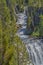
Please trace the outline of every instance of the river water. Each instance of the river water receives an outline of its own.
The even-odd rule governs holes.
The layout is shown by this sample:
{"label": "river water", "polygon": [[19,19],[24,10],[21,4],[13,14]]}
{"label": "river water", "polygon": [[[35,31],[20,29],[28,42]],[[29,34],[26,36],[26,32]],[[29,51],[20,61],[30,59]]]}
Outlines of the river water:
{"label": "river water", "polygon": [[26,30],[27,22],[27,18],[28,18],[25,12],[23,12],[18,14],[17,13],[18,18],[16,24],[19,25],[17,24],[21,25],[21,28],[16,32],[18,33],[16,33],[25,44],[26,46],[26,48],[29,54],[29,56],[31,60],[34,65],[43,65],[43,40],[41,39],[37,39],[29,38],[29,36],[24,33],[29,32]]}

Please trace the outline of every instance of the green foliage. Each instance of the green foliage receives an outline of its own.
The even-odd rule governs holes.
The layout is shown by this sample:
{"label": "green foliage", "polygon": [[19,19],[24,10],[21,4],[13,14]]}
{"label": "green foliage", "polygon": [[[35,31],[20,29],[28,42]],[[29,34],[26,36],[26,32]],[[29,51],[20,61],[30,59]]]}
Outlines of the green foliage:
{"label": "green foliage", "polygon": [[37,7],[42,7],[42,3],[43,1],[41,0],[29,0],[28,4],[30,5],[28,6],[36,7],[39,8]]}
{"label": "green foliage", "polygon": [[[0,15],[1,17],[0,17],[0,49],[1,51],[0,51],[0,56],[2,56],[0,57],[0,63],[1,65],[6,65],[9,61],[10,58],[11,58],[11,56],[13,54],[13,47],[12,47],[12,43],[10,47],[10,42],[12,42],[10,41],[11,38],[10,38],[10,32],[11,32],[11,29],[9,31],[10,26],[9,23],[10,23],[10,13],[9,13],[9,9],[7,8],[7,6],[6,6],[6,1],[4,0],[4,1],[2,0],[2,1],[0,1],[1,7],[0,7]],[[10,31],[10,32],[9,32]]]}
{"label": "green foliage", "polygon": [[[27,53],[25,45],[23,43],[18,36],[15,35],[17,34],[15,34],[17,30],[16,21],[14,8],[16,4],[18,4],[20,8],[20,10],[23,10],[24,8],[24,0],[4,0],[0,0],[0,65],[21,65],[19,64],[23,65],[27,65],[28,62],[28,65],[30,64],[30,61],[28,57],[28,53]],[[43,15],[40,15],[40,21],[39,25],[34,27],[34,30],[31,35],[35,37],[43,36]],[[43,0],[28,0],[28,6],[37,7],[35,8],[40,7],[38,8],[42,7],[43,3]],[[33,15],[31,11],[31,16],[29,16],[28,21],[28,23],[27,23],[30,28],[30,26],[33,20],[32,16],[33,18]],[[34,9],[33,13],[35,14],[36,9]],[[6,2],[8,1],[8,3]]]}
{"label": "green foliage", "polygon": [[40,15],[40,23],[39,23],[40,35],[41,36],[43,37],[43,15]]}
{"label": "green foliage", "polygon": [[[10,7],[8,3],[8,7],[6,1],[7,0],[0,0],[0,65],[21,65],[19,64],[23,65],[27,65],[27,60],[29,63],[28,58],[28,54],[26,50],[25,45],[24,46],[23,42],[21,42],[20,38],[17,38],[19,37],[15,35],[15,34],[17,30],[16,21],[14,13],[16,13],[14,11],[14,7],[16,0],[11,0],[7,1],[10,2]],[[21,0],[20,0],[20,4],[21,2]]]}
{"label": "green foliage", "polygon": [[14,44],[14,55],[10,61],[9,64],[12,65],[21,65],[19,64],[24,65],[28,64],[26,63],[29,62],[28,59],[28,54],[26,50],[25,45],[24,46],[23,41],[22,43],[20,39],[17,35],[14,39],[15,43]]}
{"label": "green foliage", "polygon": [[28,18],[27,24],[27,28],[30,28],[32,21],[32,17],[30,15]]}
{"label": "green foliage", "polygon": [[35,31],[32,33],[33,38],[34,37],[39,37],[40,33],[39,35],[39,30]]}
{"label": "green foliage", "polygon": [[[43,30],[42,32],[43,28],[43,15],[42,14],[39,14],[39,12],[42,13],[40,12],[42,11],[37,12],[40,8],[40,11],[42,7],[43,8],[42,4],[43,2],[42,0],[29,0],[28,3],[28,7],[31,9],[29,14],[27,24],[27,28],[30,29],[31,27],[32,31],[31,35],[35,37],[41,37],[39,36],[43,37]],[[40,18],[39,22],[40,23],[35,25],[34,22],[37,23],[39,21],[34,21],[34,16],[39,17]],[[36,14],[38,13],[39,15]],[[31,26],[31,24],[32,24],[32,25]],[[32,29],[32,27],[33,27],[33,28]]]}

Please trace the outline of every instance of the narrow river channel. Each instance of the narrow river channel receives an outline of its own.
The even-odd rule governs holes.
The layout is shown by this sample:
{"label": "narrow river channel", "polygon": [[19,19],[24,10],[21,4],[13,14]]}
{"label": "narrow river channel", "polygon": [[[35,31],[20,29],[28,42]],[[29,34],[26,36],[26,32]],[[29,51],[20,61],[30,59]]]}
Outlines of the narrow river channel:
{"label": "narrow river channel", "polygon": [[27,24],[27,18],[28,18],[25,12],[23,12],[18,14],[17,13],[18,18],[16,24],[19,25],[17,24],[21,25],[21,29],[20,27],[19,30],[18,29],[17,34],[24,43],[26,46],[26,48],[29,54],[31,60],[34,65],[43,65],[43,40],[41,39],[37,39],[29,38],[29,36],[24,33],[28,32],[26,28]]}

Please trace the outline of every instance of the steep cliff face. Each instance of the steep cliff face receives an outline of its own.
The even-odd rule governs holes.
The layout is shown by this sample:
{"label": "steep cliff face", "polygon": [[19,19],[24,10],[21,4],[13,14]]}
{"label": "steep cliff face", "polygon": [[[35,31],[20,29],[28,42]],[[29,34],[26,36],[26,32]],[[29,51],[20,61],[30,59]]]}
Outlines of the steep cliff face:
{"label": "steep cliff face", "polygon": [[[40,7],[36,8],[37,7],[28,7],[28,19],[27,26],[28,30],[31,29],[30,33],[32,34],[31,31],[34,32],[34,31],[38,31],[39,27],[39,25],[41,21],[39,20],[41,20],[40,15],[42,15],[43,17],[43,7],[38,8]],[[40,30],[39,29],[39,31],[40,31]],[[38,32],[38,33],[39,33],[40,32]]]}

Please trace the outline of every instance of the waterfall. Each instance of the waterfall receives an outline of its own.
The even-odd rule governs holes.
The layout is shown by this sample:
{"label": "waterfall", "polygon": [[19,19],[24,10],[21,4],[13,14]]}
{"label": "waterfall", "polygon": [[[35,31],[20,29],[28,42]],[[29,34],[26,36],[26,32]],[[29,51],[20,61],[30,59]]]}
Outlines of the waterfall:
{"label": "waterfall", "polygon": [[26,48],[29,54],[29,56],[31,60],[34,65],[43,65],[43,44],[42,39],[36,39],[34,40],[33,38],[29,38],[29,36],[25,34],[27,32],[26,28],[27,24],[27,16],[24,12],[22,13],[17,14],[18,18],[16,24],[19,25],[17,24],[21,25],[21,28],[17,31],[16,35],[17,34],[25,44],[26,46]]}

